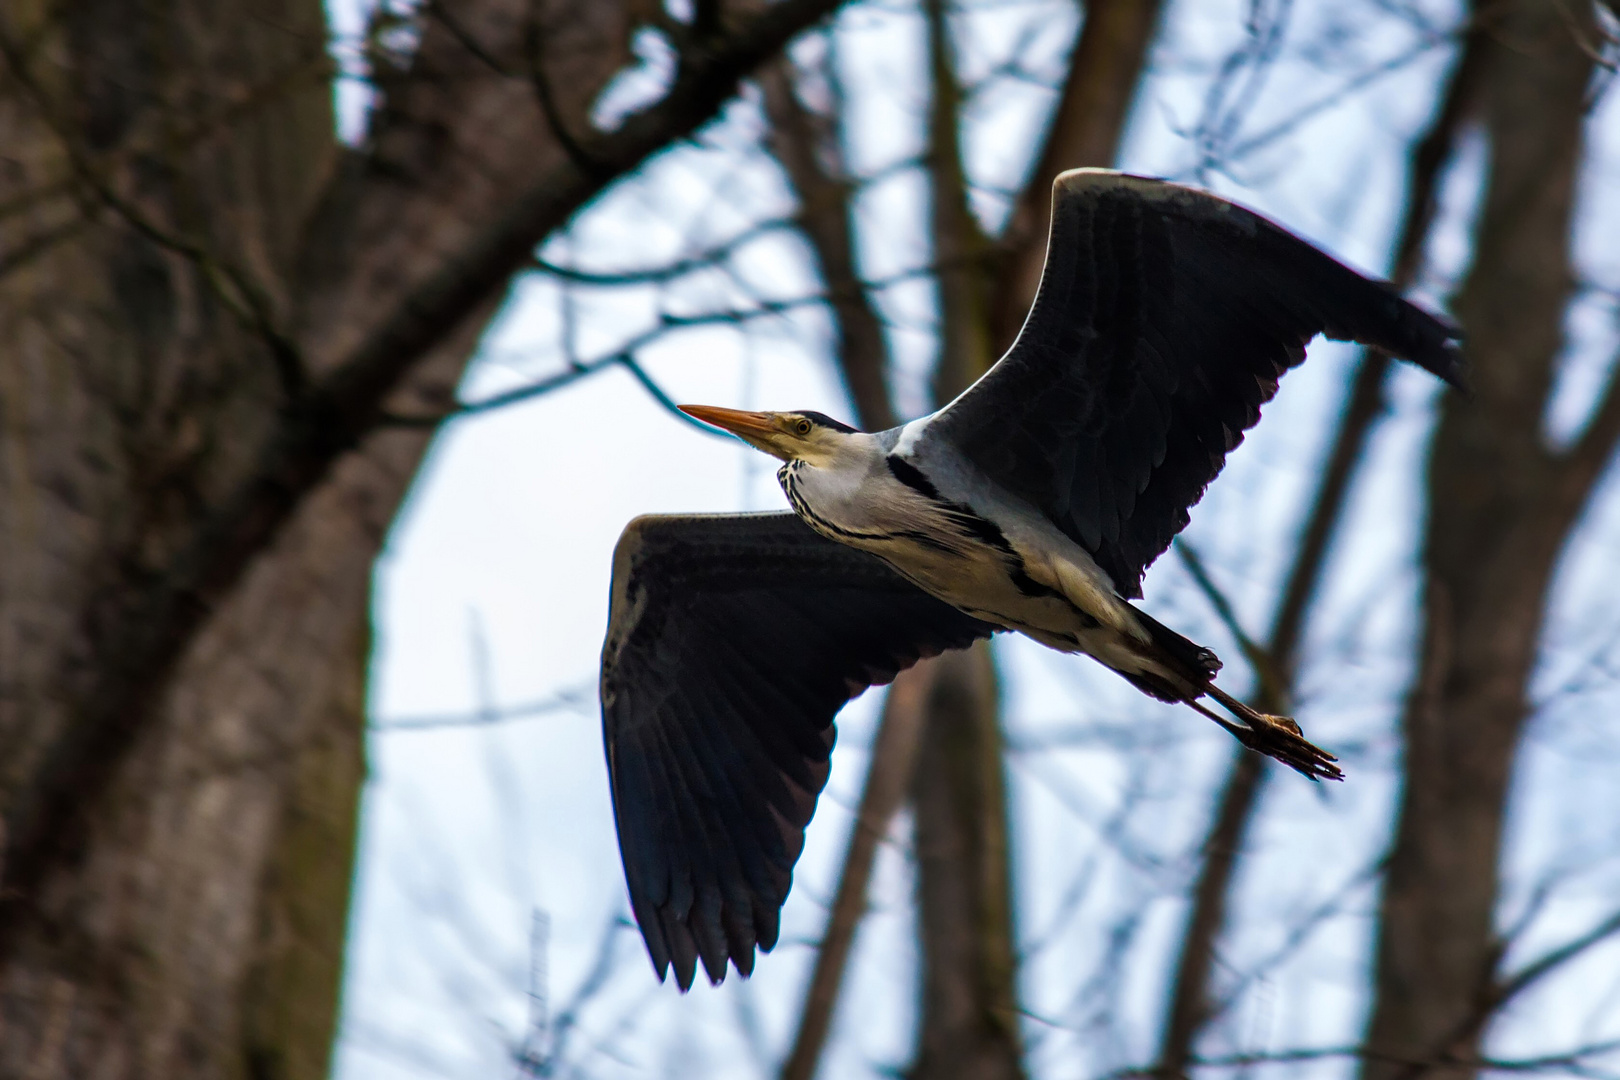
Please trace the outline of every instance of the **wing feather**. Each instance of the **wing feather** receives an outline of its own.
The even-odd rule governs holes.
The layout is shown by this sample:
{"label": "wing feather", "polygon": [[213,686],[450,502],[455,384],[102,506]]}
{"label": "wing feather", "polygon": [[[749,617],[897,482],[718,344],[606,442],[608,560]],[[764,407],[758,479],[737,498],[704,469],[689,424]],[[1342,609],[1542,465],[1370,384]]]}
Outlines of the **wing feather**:
{"label": "wing feather", "polygon": [[925,594],[874,557],[821,538],[791,514],[640,518],[628,525],[615,554],[612,606],[602,668],[603,725],[616,822],[632,908],[660,979],[673,967],[678,985],[688,988],[700,963],[711,981],[721,981],[728,961],[745,975],[752,970],[756,948],[769,950],[779,937],[779,915],[815,804],[828,776],[835,713],[867,685],[886,682],[916,660],[987,637],[993,628]]}
{"label": "wing feather", "polygon": [[1210,194],[1153,179],[1087,168],[1064,173],[1054,184],[1053,225],[1039,294],[1017,342],[989,373],[927,424],[927,439],[943,442],[991,480],[1033,504],[1096,559],[1123,596],[1139,597],[1142,572],[1187,523],[1188,513],[1275,392],[1281,375],[1303,360],[1307,343],[1319,333],[1376,346],[1460,386],[1463,368],[1456,329],[1262,217]]}

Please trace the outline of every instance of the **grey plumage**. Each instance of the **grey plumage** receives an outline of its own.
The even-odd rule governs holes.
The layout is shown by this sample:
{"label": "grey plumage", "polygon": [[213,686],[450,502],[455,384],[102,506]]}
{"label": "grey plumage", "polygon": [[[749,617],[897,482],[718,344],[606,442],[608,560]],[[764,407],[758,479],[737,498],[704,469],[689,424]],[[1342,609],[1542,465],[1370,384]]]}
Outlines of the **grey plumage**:
{"label": "grey plumage", "polygon": [[[628,526],[615,557],[612,611],[601,671],[604,729],[620,843],[634,911],[661,979],[671,965],[684,990],[699,963],[718,982],[728,959],[747,975],[757,946],[768,950],[832,747],[832,718],[848,698],[925,656],[966,645],[997,630],[1017,630],[1057,650],[1088,653],[1155,698],[1189,704],[1251,746],[1314,778],[1340,776],[1331,756],[1306,742],[1291,719],[1258,714],[1215,687],[1216,656],[1134,608],[1143,572],[1187,523],[1188,513],[1315,334],[1360,341],[1413,361],[1458,386],[1463,368],[1455,329],[1252,212],[1194,189],[1103,170],[1074,170],[1055,181],[1052,234],[1039,294],[1016,344],[979,382],[939,412],[888,432],[865,434],[818,413],[747,413],[696,405],[686,409],[785,461],[778,474],[795,514],[643,518]],[[1229,721],[1202,703],[1207,696],[1237,719]]]}

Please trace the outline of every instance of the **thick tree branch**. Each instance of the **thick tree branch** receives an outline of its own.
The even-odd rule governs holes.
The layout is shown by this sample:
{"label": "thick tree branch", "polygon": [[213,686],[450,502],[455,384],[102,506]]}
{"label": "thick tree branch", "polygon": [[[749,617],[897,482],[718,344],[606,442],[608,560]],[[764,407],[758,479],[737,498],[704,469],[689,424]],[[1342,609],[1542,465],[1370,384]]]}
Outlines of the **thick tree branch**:
{"label": "thick tree branch", "polygon": [[[107,176],[105,167],[91,160],[77,132],[62,118],[55,102],[36,78],[28,60],[27,51],[0,25],[0,53],[12,75],[32,99],[33,110],[57,138],[79,185],[141,237],[192,262],[201,272],[216,298],[239,323],[265,343],[288,399],[301,395],[306,379],[302,358],[295,344],[280,326],[267,293],[249,272],[222,256],[203,240],[182,235],[156,221],[116,189]],[[308,72],[308,67],[301,63],[295,70]]]}
{"label": "thick tree branch", "polygon": [[[928,660],[919,668],[931,681],[923,736],[913,779],[921,1008],[916,1057],[909,1074],[918,1080],[1018,1080],[1023,1074],[1010,872],[1004,749],[993,656],[986,641],[972,649]],[[936,403],[948,401],[983,373],[994,359],[990,349],[988,243],[969,206],[960,144],[962,95],[948,19],[950,0],[925,0],[931,102],[928,117],[931,234],[936,258],[939,308],[938,356],[932,385]]]}
{"label": "thick tree branch", "polygon": [[392,308],[388,315],[286,411],[246,479],[208,514],[166,569],[143,589],[113,591],[94,606],[91,654],[74,658],[63,673],[72,715],[28,790],[20,794],[7,827],[0,907],[0,948],[9,948],[24,905],[49,866],[72,858],[80,823],[149,717],[167,679],[196,629],[338,459],[382,422],[384,400],[421,357],[485,305],[532,256],[534,246],[617,178],[714,117],[744,76],[782,48],[791,37],[835,10],[837,0],[782,0],[685,60],[669,93],[658,103],[627,118],[618,130],[586,139],[590,161],[603,164],[601,171],[587,170],[571,159],[550,169]]}

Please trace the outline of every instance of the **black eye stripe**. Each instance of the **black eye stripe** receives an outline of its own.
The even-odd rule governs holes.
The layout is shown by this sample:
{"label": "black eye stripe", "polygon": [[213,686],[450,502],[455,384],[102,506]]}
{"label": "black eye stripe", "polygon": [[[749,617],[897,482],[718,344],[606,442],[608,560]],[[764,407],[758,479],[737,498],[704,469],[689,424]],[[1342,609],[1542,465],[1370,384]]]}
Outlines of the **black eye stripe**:
{"label": "black eye stripe", "polygon": [[812,410],[803,410],[798,415],[806,419],[814,426],[826,427],[838,432],[849,434],[857,433],[857,429],[823,414]]}

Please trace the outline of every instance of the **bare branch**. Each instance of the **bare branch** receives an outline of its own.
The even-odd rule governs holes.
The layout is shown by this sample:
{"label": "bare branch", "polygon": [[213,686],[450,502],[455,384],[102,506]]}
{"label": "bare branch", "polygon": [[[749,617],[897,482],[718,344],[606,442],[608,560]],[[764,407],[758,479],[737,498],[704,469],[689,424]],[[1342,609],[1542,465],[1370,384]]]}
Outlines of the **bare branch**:
{"label": "bare branch", "polygon": [[472,712],[410,715],[392,718],[376,718],[368,725],[370,730],[380,733],[413,732],[484,726],[564,712],[585,712],[594,710],[596,683],[594,678],[575,687],[559,691],[545,698],[509,706],[482,708]]}
{"label": "bare branch", "polygon": [[1202,161],[1201,167],[1207,170],[1222,169],[1263,149],[1290,135],[1312,119],[1339,105],[1349,97],[1386,78],[1407,69],[1419,60],[1455,40],[1455,34],[1430,34],[1408,49],[1350,78],[1328,93],[1304,105],[1266,129],[1233,145],[1220,147],[1219,154]]}
{"label": "bare branch", "polygon": [[1214,582],[1194,548],[1183,538],[1178,537],[1174,544],[1176,552],[1185,567],[1238,644],[1254,671],[1259,683],[1258,696],[1267,703],[1265,707],[1285,712],[1288,693],[1270,651],[1250,637],[1241,624],[1227,596]]}
{"label": "bare branch", "polygon": [[529,0],[524,26],[524,48],[527,69],[535,97],[552,135],[579,172],[588,177],[595,177],[605,181],[617,174],[610,161],[596,157],[596,152],[574,133],[557,102],[546,67],[544,31],[541,25],[540,0]]}
{"label": "bare branch", "polygon": [[1532,987],[1564,965],[1584,955],[1587,951],[1620,933],[1620,912],[1616,912],[1585,933],[1554,949],[1496,983],[1490,996],[1492,1011],[1497,1011],[1515,997]]}
{"label": "bare branch", "polygon": [[1208,174],[1230,161],[1230,147],[1248,112],[1254,105],[1278,58],[1292,12],[1293,0],[1249,0],[1245,41],[1225,59],[1218,74],[1206,90],[1202,115],[1191,135],[1197,155],[1194,171],[1202,182],[1207,182]]}
{"label": "bare branch", "polygon": [[89,223],[84,217],[74,217],[63,223],[36,233],[0,256],[0,278],[26,266],[35,259],[53,249],[59,244],[79,235]]}
{"label": "bare branch", "polygon": [[[1310,1048],[1190,1059],[1187,1065],[1205,1069],[1238,1070],[1262,1065],[1295,1064],[1342,1059],[1406,1066],[1420,1074],[1436,1068],[1445,1067],[1526,1074],[1551,1073],[1602,1080],[1617,1080],[1620,1072],[1599,1069],[1591,1064],[1592,1059],[1611,1055],[1620,1049],[1620,1039],[1587,1044],[1562,1053],[1520,1058],[1467,1057],[1438,1056],[1433,1058],[1417,1058],[1378,1052],[1357,1046]],[[1133,1080],[1163,1076],[1160,1066],[1140,1066],[1121,1069],[1105,1074],[1097,1080]]]}
{"label": "bare branch", "polygon": [[795,222],[788,219],[770,219],[752,225],[735,236],[711,248],[658,267],[618,271],[589,271],[556,264],[537,257],[534,261],[535,269],[557,278],[579,284],[602,287],[618,287],[665,283],[726,262],[740,250],[761,237],[793,226]]}
{"label": "bare branch", "polygon": [[442,0],[429,0],[422,7],[422,13],[440,23],[446,30],[466,51],[496,74],[509,79],[517,75],[508,66],[486,49],[473,33],[463,25]]}

